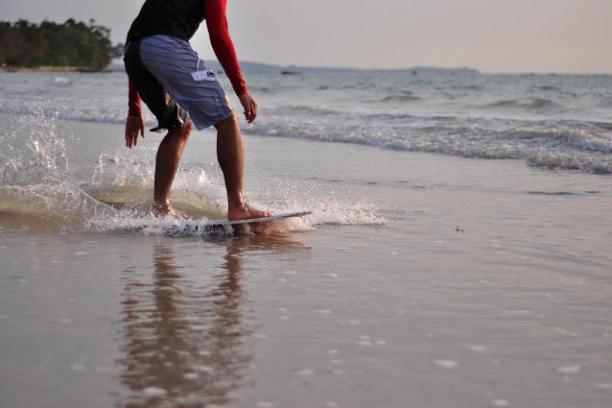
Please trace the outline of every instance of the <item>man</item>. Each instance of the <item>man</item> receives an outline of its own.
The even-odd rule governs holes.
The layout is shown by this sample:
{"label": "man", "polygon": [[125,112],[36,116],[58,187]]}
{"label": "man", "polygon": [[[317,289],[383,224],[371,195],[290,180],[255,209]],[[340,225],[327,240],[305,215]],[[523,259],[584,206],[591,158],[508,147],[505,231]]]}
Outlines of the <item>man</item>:
{"label": "man", "polygon": [[144,122],[141,109],[142,99],[159,121],[156,130],[165,129],[169,130],[158,149],[156,158],[153,211],[156,216],[177,215],[169,200],[171,187],[178,168],[181,155],[193,125],[200,130],[213,125],[217,130],[217,157],[224,175],[228,200],[228,220],[235,220],[264,217],[268,214],[247,205],[243,193],[243,174],[244,162],[243,143],[238,120],[213,72],[201,61],[188,42],[205,19],[212,47],[243,107],[246,120],[250,123],[257,118],[257,104],[248,91],[228,29],[226,17],[226,0],[146,0],[139,14],[132,24],[127,37],[124,61],[129,78],[129,111],[125,127],[125,141],[128,148],[136,146],[139,133],[144,138]]}

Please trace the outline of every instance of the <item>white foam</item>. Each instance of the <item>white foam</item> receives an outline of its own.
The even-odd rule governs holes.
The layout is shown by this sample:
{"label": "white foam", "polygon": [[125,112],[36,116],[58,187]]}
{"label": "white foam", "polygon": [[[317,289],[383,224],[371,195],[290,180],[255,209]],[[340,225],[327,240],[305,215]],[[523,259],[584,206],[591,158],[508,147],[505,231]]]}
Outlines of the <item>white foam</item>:
{"label": "white foam", "polygon": [[197,365],[193,367],[194,369],[195,370],[203,373],[210,374],[214,373],[214,369],[212,367],[204,365]]}
{"label": "white foam", "polygon": [[437,366],[443,368],[451,369],[457,367],[459,363],[457,361],[449,360],[437,360],[432,363]]}
{"label": "white foam", "polygon": [[147,387],[143,389],[142,393],[145,397],[150,398],[158,398],[163,397],[167,395],[167,391],[165,389],[157,387]]}
{"label": "white foam", "polygon": [[557,370],[559,373],[566,374],[573,374],[578,373],[581,369],[582,368],[578,365],[569,365],[571,366],[566,366],[558,367]]}
{"label": "white foam", "polygon": [[260,401],[256,403],[256,408],[275,408],[276,406],[276,404],[270,401]]}
{"label": "white foam", "polygon": [[492,401],[491,404],[496,407],[505,407],[509,406],[509,402],[507,400],[501,399],[496,399]]}

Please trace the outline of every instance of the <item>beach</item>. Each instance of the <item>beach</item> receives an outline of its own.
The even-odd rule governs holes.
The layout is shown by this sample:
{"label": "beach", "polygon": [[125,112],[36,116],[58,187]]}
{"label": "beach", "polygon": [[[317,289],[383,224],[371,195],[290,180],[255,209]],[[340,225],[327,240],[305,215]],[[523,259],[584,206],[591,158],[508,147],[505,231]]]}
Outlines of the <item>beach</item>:
{"label": "beach", "polygon": [[[310,209],[312,216],[282,223],[269,235],[239,236],[197,234],[189,227],[225,216],[223,179],[215,158],[215,134],[209,130],[191,135],[175,186],[175,205],[195,216],[192,221],[158,220],[149,214],[154,152],[163,135],[148,133],[133,152],[124,148],[122,121],[126,112],[126,78],[118,74],[0,74],[0,136],[4,145],[0,166],[0,403],[4,407],[336,407],[609,407],[612,402],[612,252],[611,114],[606,112],[607,90],[592,97],[581,87],[607,85],[611,78],[493,77],[472,73],[457,74],[365,73],[376,80],[365,83],[361,73],[308,72],[288,77],[255,69],[248,79],[260,84],[262,113],[258,125],[245,126],[247,195],[251,202],[275,213]],[[557,86],[533,92],[560,94],[545,104],[539,94],[520,94],[519,85],[539,82]],[[384,94],[386,80],[412,92]]]}

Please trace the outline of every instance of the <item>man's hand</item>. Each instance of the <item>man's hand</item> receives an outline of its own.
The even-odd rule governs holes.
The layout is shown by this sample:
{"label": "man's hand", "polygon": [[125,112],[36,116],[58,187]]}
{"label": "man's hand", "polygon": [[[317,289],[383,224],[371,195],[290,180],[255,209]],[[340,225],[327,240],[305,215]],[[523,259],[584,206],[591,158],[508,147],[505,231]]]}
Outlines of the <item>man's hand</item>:
{"label": "man's hand", "polygon": [[125,127],[125,136],[126,146],[131,149],[133,145],[136,146],[139,132],[144,139],[144,120],[142,114],[135,116],[129,115],[126,120]]}
{"label": "man's hand", "polygon": [[244,109],[244,114],[246,119],[248,123],[252,123],[256,119],[257,115],[257,105],[251,94],[247,91],[246,93],[239,97],[239,99]]}

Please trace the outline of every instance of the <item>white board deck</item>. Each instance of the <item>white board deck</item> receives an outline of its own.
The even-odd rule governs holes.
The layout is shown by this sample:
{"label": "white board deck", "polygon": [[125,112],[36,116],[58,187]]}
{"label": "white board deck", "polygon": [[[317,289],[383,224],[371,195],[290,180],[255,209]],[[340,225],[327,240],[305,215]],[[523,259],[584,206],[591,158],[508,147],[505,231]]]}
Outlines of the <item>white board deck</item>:
{"label": "white board deck", "polygon": [[206,222],[207,225],[214,226],[226,226],[241,225],[257,223],[261,223],[272,222],[289,218],[302,217],[313,213],[310,211],[305,211],[301,212],[297,212],[282,214],[275,215],[268,217],[248,219],[246,220],[231,221],[227,220],[211,220]]}

